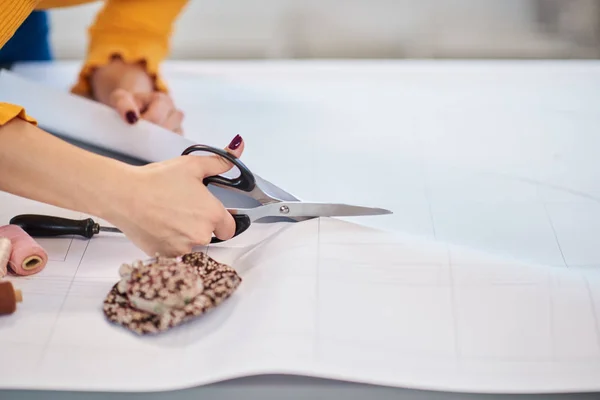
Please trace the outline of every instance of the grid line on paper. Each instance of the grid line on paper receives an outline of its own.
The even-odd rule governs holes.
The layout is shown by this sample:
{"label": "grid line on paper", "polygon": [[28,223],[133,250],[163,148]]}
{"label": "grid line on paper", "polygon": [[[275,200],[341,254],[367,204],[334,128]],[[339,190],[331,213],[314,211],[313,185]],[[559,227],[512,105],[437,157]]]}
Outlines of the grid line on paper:
{"label": "grid line on paper", "polygon": [[553,234],[555,239],[563,261],[566,267],[568,268],[569,266],[566,259],[559,240],[557,232],[551,217],[547,206],[545,201],[541,201],[543,207],[546,215],[550,224]]}
{"label": "grid line on paper", "polygon": [[596,340],[600,348],[600,322],[598,319],[598,310],[595,303],[589,281],[588,277],[583,274],[583,278],[586,285],[586,289],[592,310],[593,317],[596,334]]}
{"label": "grid line on paper", "polygon": [[[69,244],[62,261],[65,262],[67,258],[73,242],[74,237],[72,236],[71,235],[69,242]],[[82,257],[83,259],[83,256]]]}
{"label": "grid line on paper", "polygon": [[313,347],[313,356],[316,360],[319,352],[320,328],[320,311],[321,307],[319,307],[320,301],[319,302],[320,286],[320,262],[321,258],[320,254],[321,248],[320,244],[321,244],[320,240],[321,218],[317,218],[317,247],[315,267],[315,285],[314,324]]}
{"label": "grid line on paper", "polygon": [[[555,323],[555,310],[554,287],[551,283],[548,287],[549,315],[549,328],[551,348],[551,357],[554,362],[560,357],[557,355],[556,342],[557,336],[554,321]],[[558,235],[546,203],[541,193],[541,184],[536,184],[536,196],[538,201],[542,206],[549,223],[564,264],[568,268],[569,266],[567,262],[559,240]]]}
{"label": "grid line on paper", "polygon": [[75,272],[74,272],[59,309],[57,313],[56,317],[53,323],[42,351],[43,355],[42,359],[44,358],[48,350],[50,344],[55,332],[57,322],[61,315],[76,277],[80,267],[85,257],[86,252],[90,243],[90,240],[88,240],[79,260]]}

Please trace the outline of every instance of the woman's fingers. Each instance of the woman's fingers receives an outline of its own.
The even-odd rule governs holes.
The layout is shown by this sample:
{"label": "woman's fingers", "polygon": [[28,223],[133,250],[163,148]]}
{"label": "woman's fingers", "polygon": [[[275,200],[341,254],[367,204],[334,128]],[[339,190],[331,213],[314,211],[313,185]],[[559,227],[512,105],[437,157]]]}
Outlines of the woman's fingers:
{"label": "woman's fingers", "polygon": [[[217,238],[223,240],[231,239],[235,233],[236,225],[234,218],[226,209],[223,209],[224,213],[219,221],[215,226],[214,233]],[[222,157],[218,156],[206,157],[214,160],[209,167],[213,168],[209,173],[205,173],[205,176],[211,176],[224,173],[230,170],[234,166],[229,161]],[[241,157],[243,152],[245,143],[240,135],[236,135],[225,150],[237,158]]]}
{"label": "woman's fingers", "polygon": [[240,157],[243,152],[244,148],[244,143],[243,139],[240,135],[236,135],[232,140],[226,149],[230,154],[234,155],[238,158]]}
{"label": "woman's fingers", "polygon": [[234,236],[236,228],[236,224],[233,217],[227,210],[223,208],[222,218],[215,224],[214,234],[218,239],[223,240],[229,240]]}
{"label": "woman's fingers", "polygon": [[[212,155],[210,156],[201,156],[194,159],[196,163],[196,168],[199,178],[203,179],[210,176],[220,175],[232,169],[233,164],[223,157],[216,155]],[[243,151],[244,147],[243,139],[237,134],[230,144],[226,149],[228,152],[238,158],[240,157]],[[232,150],[232,144],[234,148]]]}
{"label": "woman's fingers", "polygon": [[169,95],[160,92],[144,93],[133,93],[123,89],[117,89],[111,93],[109,101],[110,106],[114,108],[124,120],[130,124],[134,124],[141,118],[179,134],[183,134],[182,125],[184,115],[181,111],[176,109],[172,100]]}
{"label": "woman's fingers", "polygon": [[145,110],[142,111],[142,118],[158,125],[165,126],[165,123],[170,115],[176,110],[170,96],[159,92],[155,92],[153,93],[145,93],[135,94],[135,97],[145,105]]}
{"label": "woman's fingers", "polygon": [[[123,186],[143,195],[119,205],[123,210],[111,222],[118,227],[136,244],[149,254],[159,253],[176,256],[191,251],[192,246],[209,244],[213,235],[222,240],[232,239],[236,230],[236,222],[233,216],[202,182],[199,178],[223,173],[230,169],[230,163],[217,156],[212,155],[188,157],[176,157],[162,162],[150,164],[131,170],[126,176]],[[244,148],[244,141],[237,135],[226,149],[236,157],[240,157]],[[178,198],[176,203],[171,202],[173,197]]]}
{"label": "woman's fingers", "polygon": [[109,101],[110,105],[115,109],[124,120],[130,124],[136,123],[140,117],[140,111],[142,104],[129,92],[123,89],[117,89],[111,93]]}
{"label": "woman's fingers", "polygon": [[182,123],[184,116],[182,112],[178,110],[174,110],[167,118],[164,124],[164,127],[176,133],[181,135],[183,132],[182,127]]}

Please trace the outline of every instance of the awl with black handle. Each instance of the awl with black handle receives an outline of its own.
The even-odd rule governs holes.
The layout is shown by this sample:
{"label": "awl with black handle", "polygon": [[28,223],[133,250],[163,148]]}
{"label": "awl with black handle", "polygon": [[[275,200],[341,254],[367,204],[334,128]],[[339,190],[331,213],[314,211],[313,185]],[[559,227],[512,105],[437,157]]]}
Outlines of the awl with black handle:
{"label": "awl with black handle", "polygon": [[51,237],[69,235],[75,235],[82,236],[86,238],[90,238],[101,231],[108,232],[122,233],[118,228],[101,226],[90,218],[79,220],[52,216],[31,214],[24,214],[13,217],[9,223],[20,227],[32,237]]}

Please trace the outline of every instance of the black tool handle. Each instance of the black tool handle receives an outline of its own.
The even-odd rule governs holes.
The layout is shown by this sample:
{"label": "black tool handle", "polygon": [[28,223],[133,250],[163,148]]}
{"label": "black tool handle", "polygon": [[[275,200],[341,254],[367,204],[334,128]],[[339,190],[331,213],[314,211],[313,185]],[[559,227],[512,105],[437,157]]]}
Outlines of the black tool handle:
{"label": "black tool handle", "polygon": [[219,175],[207,177],[203,181],[204,185],[213,184],[218,184],[247,192],[251,192],[255,187],[256,183],[253,175],[249,169],[242,163],[240,159],[229,153],[224,150],[204,145],[191,145],[182,152],[182,155],[188,155],[194,152],[201,151],[212,153],[220,156],[228,160],[238,168],[240,172],[240,176],[234,179],[230,179]]}
{"label": "black tool handle", "polygon": [[90,238],[95,234],[99,232],[99,225],[90,218],[81,220],[70,219],[59,217],[30,214],[14,216],[10,221],[10,224],[19,226],[32,237],[50,237],[66,235],[78,235],[86,238]]}
{"label": "black tool handle", "polygon": [[[237,214],[239,215],[233,215],[234,220],[236,224],[236,227],[235,232],[233,237],[235,237],[247,230],[250,227],[251,223],[250,219],[247,215],[241,214]],[[219,243],[224,242],[216,237],[214,237],[211,239],[211,243]]]}
{"label": "black tool handle", "polygon": [[[240,176],[234,179],[230,179],[219,175],[207,177],[203,181],[204,185],[215,184],[240,190],[246,192],[250,192],[256,188],[256,182],[254,176],[250,170],[235,156],[221,149],[203,145],[191,145],[182,152],[182,155],[188,155],[194,152],[208,152],[222,157],[229,161],[240,170]],[[250,218],[245,214],[233,215],[236,225],[234,237],[237,236],[247,230],[251,224]],[[214,236],[210,243],[219,243],[223,241]]]}

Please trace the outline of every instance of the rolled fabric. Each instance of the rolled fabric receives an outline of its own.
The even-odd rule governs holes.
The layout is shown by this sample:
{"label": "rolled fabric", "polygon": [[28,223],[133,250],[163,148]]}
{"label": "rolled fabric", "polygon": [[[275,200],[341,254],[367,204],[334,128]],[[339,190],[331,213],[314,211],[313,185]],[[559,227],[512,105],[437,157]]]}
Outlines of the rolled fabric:
{"label": "rolled fabric", "polygon": [[8,272],[8,263],[12,250],[12,245],[10,239],[5,237],[0,237],[0,278],[6,276]]}
{"label": "rolled fabric", "polygon": [[33,238],[17,225],[7,225],[0,228],[0,237],[5,237],[10,239],[12,247],[12,251],[8,263],[9,268],[14,274],[23,276],[32,275],[41,271],[46,266],[48,259],[47,253]]}
{"label": "rolled fabric", "polygon": [[22,294],[20,290],[15,289],[10,281],[2,281],[0,284],[0,315],[11,314],[16,311],[16,304],[22,301]]}

